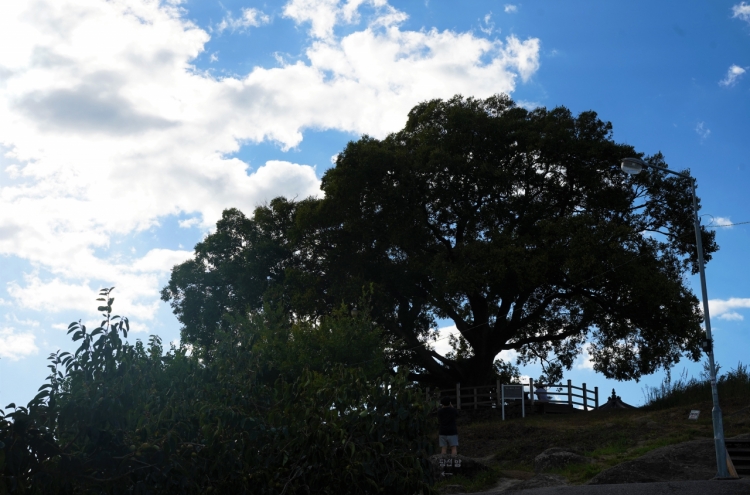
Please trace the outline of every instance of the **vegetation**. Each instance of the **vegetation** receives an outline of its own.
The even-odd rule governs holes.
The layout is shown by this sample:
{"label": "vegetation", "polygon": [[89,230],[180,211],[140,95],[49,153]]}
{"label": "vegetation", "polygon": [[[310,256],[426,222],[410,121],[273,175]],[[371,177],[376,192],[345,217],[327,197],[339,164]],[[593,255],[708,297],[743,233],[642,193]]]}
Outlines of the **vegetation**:
{"label": "vegetation", "polygon": [[[711,388],[708,371],[706,368],[699,379],[692,377],[688,379],[685,370],[676,380],[672,380],[671,375],[667,376],[658,387],[646,387],[644,393],[646,400],[646,408],[655,410],[695,403],[706,397],[711,397]],[[745,398],[750,404],[750,372],[745,364],[738,363],[737,367],[718,377],[717,386],[720,399],[724,397]]]}
{"label": "vegetation", "polygon": [[[274,493],[333,493],[429,492],[430,474],[427,457],[433,449],[428,409],[423,394],[401,374],[380,373],[377,367],[353,367],[339,361],[341,343],[354,344],[353,334],[358,333],[369,347],[374,331],[365,313],[356,318],[338,312],[314,325],[290,324],[257,314],[242,321],[234,321],[217,335],[217,345],[208,352],[173,347],[165,354],[158,337],[132,345],[123,341],[128,331],[128,320],[111,314],[113,300],[108,289],[101,292],[102,327],[90,331],[75,321],[68,331],[81,346],[73,353],[56,353],[50,356],[50,376],[28,407],[9,406],[0,419],[0,493]],[[352,357],[378,360],[370,346],[365,356],[357,354]],[[280,346],[280,339],[287,339],[289,346]]]}
{"label": "vegetation", "polygon": [[[536,415],[504,422],[496,419],[472,421],[459,425],[461,440],[460,453],[468,456],[488,458],[496,474],[494,478],[487,471],[482,477],[469,480],[456,478],[439,481],[435,488],[450,484],[461,484],[467,492],[487,490],[503,478],[527,479],[533,476],[534,458],[548,448],[562,447],[592,458],[592,464],[572,465],[552,473],[562,475],[572,484],[585,483],[601,471],[621,463],[635,459],[655,449],[700,438],[713,438],[713,428],[711,416],[712,403],[709,385],[699,379],[682,379],[672,383],[670,388],[659,388],[660,397],[641,408],[630,410],[598,411],[566,415]],[[745,366],[740,364],[719,379],[719,396],[724,415],[725,437],[750,433],[750,377]],[[688,420],[690,410],[701,410],[699,420]],[[675,386],[675,383],[693,383],[693,386]]]}
{"label": "vegetation", "polygon": [[[524,110],[503,95],[481,100],[459,97],[416,105],[402,130],[380,141],[366,136],[348,144],[321,182],[325,197],[298,201],[276,198],[247,217],[237,209],[225,210],[215,232],[195,246],[195,258],[175,267],[163,294],[182,324],[182,344],[165,351],[158,336],[128,344],[129,320],[112,315],[111,288],[100,291],[102,325],[92,331],[75,321],[68,328],[78,350],[51,354],[47,381],[26,408],[10,404],[0,414],[0,493],[38,494],[263,493],[299,494],[430,493],[435,422],[425,395],[415,383],[482,384],[498,376],[508,381],[519,375],[517,366],[494,359],[501,350],[516,349],[521,363],[541,360],[548,382],[557,382],[587,342],[595,371],[625,381],[673,365],[684,355],[698,360],[702,335],[698,301],[685,284],[685,272],[697,269],[687,181],[654,173],[625,177],[616,164],[625,156],[640,156],[632,147],[612,141],[611,126],[589,111],[574,117],[566,108]],[[481,450],[480,443],[499,459],[496,469],[523,469],[544,447],[564,443],[598,458],[586,473],[567,473],[574,480],[586,479],[597,469],[664,442],[702,434],[702,422],[652,435],[635,417],[585,413],[547,424],[545,418],[473,425],[462,431],[462,451]],[[452,341],[453,352],[443,357],[430,348],[436,319],[453,319],[461,335]],[[648,424],[663,413],[669,395],[704,385],[692,383],[655,393]],[[713,232],[702,231],[706,260],[717,250]],[[474,486],[486,486],[498,472],[490,470]],[[660,155],[645,158],[653,165],[666,166]],[[748,381],[746,367],[731,375]]]}
{"label": "vegetation", "polygon": [[[413,108],[403,129],[381,140],[366,136],[348,144],[322,179],[323,198],[294,201],[279,197],[247,216],[235,209],[226,210],[213,233],[195,247],[195,258],[175,267],[161,298],[170,302],[181,324],[184,341],[203,347],[215,345],[218,329],[227,327],[223,313],[243,314],[273,300],[291,319],[316,320],[342,304],[355,305],[364,288],[372,288],[371,315],[385,334],[389,366],[410,370],[412,380],[441,384],[485,384],[496,374],[495,358],[501,350],[517,349],[521,363],[541,360],[548,382],[557,382],[587,342],[595,370],[610,378],[629,380],[672,366],[684,355],[696,360],[700,357],[701,313],[684,275],[697,270],[689,181],[653,171],[629,177],[618,169],[621,157],[642,156],[630,146],[612,141],[612,126],[589,111],[575,116],[565,108],[525,110],[503,95],[481,100],[457,96],[449,100],[430,100]],[[467,351],[451,357],[439,355],[429,345],[437,318],[454,320]],[[718,249],[712,231],[701,231],[706,260]],[[645,158],[651,165],[667,167],[660,154]]]}

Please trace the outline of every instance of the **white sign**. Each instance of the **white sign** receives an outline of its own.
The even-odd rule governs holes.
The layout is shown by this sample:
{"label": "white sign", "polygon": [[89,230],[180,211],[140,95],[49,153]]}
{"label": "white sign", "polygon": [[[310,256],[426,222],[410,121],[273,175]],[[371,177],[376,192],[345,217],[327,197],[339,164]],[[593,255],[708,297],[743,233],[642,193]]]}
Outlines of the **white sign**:
{"label": "white sign", "polygon": [[691,410],[688,419],[693,420],[697,420],[699,416],[700,412],[699,410]]}

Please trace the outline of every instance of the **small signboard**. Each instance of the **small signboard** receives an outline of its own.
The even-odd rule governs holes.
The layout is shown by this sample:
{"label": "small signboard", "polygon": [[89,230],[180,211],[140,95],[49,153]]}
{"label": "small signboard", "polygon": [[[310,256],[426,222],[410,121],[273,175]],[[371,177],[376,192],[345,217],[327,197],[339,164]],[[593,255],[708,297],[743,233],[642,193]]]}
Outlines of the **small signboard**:
{"label": "small signboard", "polygon": [[456,459],[450,458],[440,458],[439,461],[439,466],[442,467],[453,467],[460,468],[461,466],[461,459],[457,458]]}
{"label": "small signboard", "polygon": [[524,387],[523,385],[501,385],[501,396],[500,400],[502,409],[502,419],[505,420],[505,401],[508,399],[521,399],[521,403],[522,417],[525,417]]}
{"label": "small signboard", "polygon": [[441,469],[441,476],[452,476],[457,473],[453,472],[457,468],[461,468],[461,459],[455,458],[439,458],[439,465]]}
{"label": "small signboard", "polygon": [[504,397],[506,399],[523,399],[523,385],[503,385]]}
{"label": "small signboard", "polygon": [[700,412],[699,410],[691,410],[688,419],[693,420],[697,420],[699,416]]}

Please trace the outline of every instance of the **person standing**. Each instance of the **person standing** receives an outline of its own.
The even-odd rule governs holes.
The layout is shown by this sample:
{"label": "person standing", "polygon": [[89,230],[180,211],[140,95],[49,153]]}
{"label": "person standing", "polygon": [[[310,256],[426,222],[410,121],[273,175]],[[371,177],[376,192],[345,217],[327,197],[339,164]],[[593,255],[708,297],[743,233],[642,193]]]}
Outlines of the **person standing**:
{"label": "person standing", "polygon": [[452,456],[457,456],[458,436],[456,421],[458,414],[458,410],[454,408],[451,400],[448,396],[441,398],[441,406],[437,412],[439,427],[439,445],[441,448],[441,454],[447,454],[447,448],[450,447]]}

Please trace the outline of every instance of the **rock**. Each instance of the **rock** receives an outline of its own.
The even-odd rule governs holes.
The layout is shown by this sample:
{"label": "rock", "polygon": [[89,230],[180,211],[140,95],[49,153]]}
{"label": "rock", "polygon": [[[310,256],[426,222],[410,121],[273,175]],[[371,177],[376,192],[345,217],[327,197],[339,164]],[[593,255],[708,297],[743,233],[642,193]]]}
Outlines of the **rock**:
{"label": "rock", "polygon": [[565,449],[557,448],[549,448],[534,458],[534,471],[537,473],[542,473],[550,470],[563,468],[571,464],[587,464],[592,462],[592,459],[583,456]]}
{"label": "rock", "polygon": [[557,475],[540,473],[529,479],[513,485],[506,489],[507,491],[511,491],[550,487],[568,485],[567,481],[564,477]]}
{"label": "rock", "polygon": [[656,482],[690,480],[708,480],[716,476],[716,463],[714,443],[712,439],[701,439],[660,448],[647,453],[641,457],[631,461],[625,462],[603,471],[590,480],[587,484],[595,484],[645,483]]}
{"label": "rock", "polygon": [[471,477],[478,473],[482,472],[489,469],[486,465],[480,462],[475,459],[460,455],[455,456],[438,454],[430,457],[431,464],[434,478],[438,481],[443,473],[451,473],[455,475],[459,475]]}

